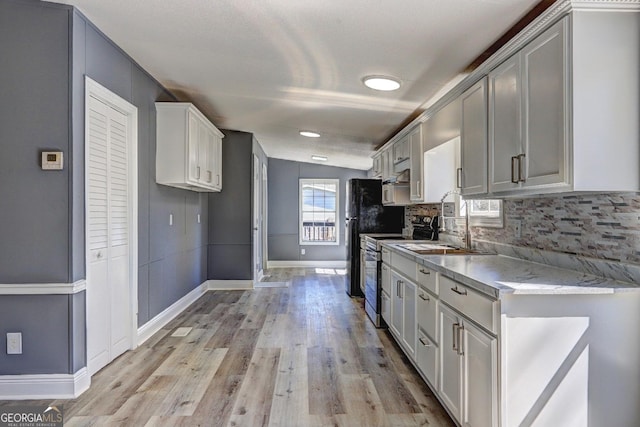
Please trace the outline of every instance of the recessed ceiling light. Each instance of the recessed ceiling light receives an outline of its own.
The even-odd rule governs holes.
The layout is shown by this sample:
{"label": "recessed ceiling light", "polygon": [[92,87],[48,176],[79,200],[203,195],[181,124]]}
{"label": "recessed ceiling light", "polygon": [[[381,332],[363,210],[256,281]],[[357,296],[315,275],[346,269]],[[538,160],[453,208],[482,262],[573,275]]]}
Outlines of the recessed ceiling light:
{"label": "recessed ceiling light", "polygon": [[387,76],[374,75],[370,76],[363,77],[363,83],[368,87],[375,90],[384,91],[391,91],[396,90],[400,88],[401,84],[399,80],[393,77]]}
{"label": "recessed ceiling light", "polygon": [[312,160],[321,161],[327,161],[328,159],[327,157],[323,156],[316,155],[312,155],[311,158]]}
{"label": "recessed ceiling light", "polygon": [[300,135],[311,138],[316,138],[320,137],[320,134],[316,132],[303,130],[299,132]]}

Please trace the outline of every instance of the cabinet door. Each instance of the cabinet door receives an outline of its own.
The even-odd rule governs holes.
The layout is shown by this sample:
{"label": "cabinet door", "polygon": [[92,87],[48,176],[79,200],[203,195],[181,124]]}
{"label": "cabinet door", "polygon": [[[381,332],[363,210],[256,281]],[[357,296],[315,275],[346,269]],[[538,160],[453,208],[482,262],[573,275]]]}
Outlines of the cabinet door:
{"label": "cabinet door", "polygon": [[199,178],[199,182],[209,187],[212,187],[213,173],[213,158],[212,154],[213,148],[213,134],[204,123],[200,122],[198,130],[198,156]]}
{"label": "cabinet door", "polygon": [[468,322],[464,322],[463,331],[462,353],[464,353],[463,373],[464,407],[463,426],[475,427],[496,426],[498,418],[497,411],[497,339],[488,335]]}
{"label": "cabinet door", "polygon": [[487,154],[488,150],[487,137],[487,109],[486,78],[483,79],[470,88],[461,95],[462,113],[461,138],[462,186],[462,195],[486,194],[487,190],[488,175],[487,174],[488,162]]}
{"label": "cabinet door", "polygon": [[200,141],[199,139],[200,123],[199,119],[194,114],[188,113],[187,157],[186,155],[187,163],[187,181],[194,184],[199,183],[201,172],[201,168],[198,161]]}
{"label": "cabinet door", "polygon": [[384,181],[390,178],[392,174],[393,170],[393,157],[392,148],[388,148],[383,151],[381,155],[382,171],[382,180]]}
{"label": "cabinet door", "polygon": [[417,287],[414,283],[405,280],[403,283],[402,297],[403,303],[403,341],[407,348],[409,356],[413,358],[415,355],[417,329],[416,316],[416,293]]}
{"label": "cabinet door", "polygon": [[457,421],[460,421],[462,416],[462,366],[463,361],[459,349],[459,332],[461,324],[460,318],[452,311],[441,303],[439,308],[440,318],[440,347],[439,386],[438,391],[443,402]]}
{"label": "cabinet door", "polygon": [[391,299],[389,295],[385,292],[383,290],[381,293],[381,316],[383,320],[387,323],[387,325],[391,324]]}
{"label": "cabinet door", "polygon": [[373,167],[372,172],[373,178],[378,178],[382,176],[382,156],[379,152],[373,159]]}
{"label": "cabinet door", "polygon": [[567,131],[567,85],[568,87],[566,20],[562,20],[539,36],[522,50],[523,72],[524,119],[525,129],[524,136],[526,152],[523,164],[526,174],[525,188],[543,185],[568,183],[568,165],[566,164],[569,154]]}
{"label": "cabinet door", "polygon": [[214,134],[212,154],[213,152],[213,185],[216,190],[220,191],[222,188],[222,139]]}
{"label": "cabinet door", "polygon": [[422,202],[424,195],[424,157],[422,131],[422,125],[420,125],[409,135],[410,157],[410,200],[413,202]]}
{"label": "cabinet door", "polygon": [[392,291],[391,280],[391,270],[389,266],[385,263],[383,263],[381,267],[381,289],[389,295],[391,295]]}
{"label": "cabinet door", "polygon": [[489,87],[489,192],[497,192],[514,189],[519,187],[521,159],[517,157],[523,153],[521,131],[522,127],[521,106],[522,102],[521,91],[521,76],[520,55],[516,54],[491,72],[488,77]]}
{"label": "cabinet door", "polygon": [[392,270],[391,278],[392,292],[391,296],[392,302],[391,313],[392,321],[390,325],[391,330],[397,334],[398,338],[403,338],[403,304],[402,295],[403,279],[394,272]]}

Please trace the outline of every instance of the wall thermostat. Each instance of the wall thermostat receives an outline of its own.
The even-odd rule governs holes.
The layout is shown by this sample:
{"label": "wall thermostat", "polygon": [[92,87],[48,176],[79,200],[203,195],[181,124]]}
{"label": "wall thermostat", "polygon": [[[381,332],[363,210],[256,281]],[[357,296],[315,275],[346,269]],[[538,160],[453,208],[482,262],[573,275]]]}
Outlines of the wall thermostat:
{"label": "wall thermostat", "polygon": [[43,151],[41,159],[42,159],[41,164],[43,170],[63,170],[63,152],[59,151]]}

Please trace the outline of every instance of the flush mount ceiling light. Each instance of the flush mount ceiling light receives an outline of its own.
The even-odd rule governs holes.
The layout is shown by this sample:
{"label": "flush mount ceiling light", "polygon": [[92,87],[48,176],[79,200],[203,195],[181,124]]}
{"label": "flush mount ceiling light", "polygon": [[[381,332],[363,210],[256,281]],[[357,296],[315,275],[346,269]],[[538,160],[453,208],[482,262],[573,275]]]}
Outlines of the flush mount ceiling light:
{"label": "flush mount ceiling light", "polygon": [[368,87],[375,90],[384,91],[391,91],[399,89],[401,85],[400,81],[394,77],[378,75],[373,75],[371,76],[367,76],[363,78],[363,83]]}
{"label": "flush mount ceiling light", "polygon": [[303,130],[299,132],[300,135],[311,138],[316,138],[320,137],[320,134],[316,132],[305,130]]}
{"label": "flush mount ceiling light", "polygon": [[313,160],[319,161],[323,161],[323,162],[328,160],[328,158],[324,156],[314,155],[312,155],[311,158]]}

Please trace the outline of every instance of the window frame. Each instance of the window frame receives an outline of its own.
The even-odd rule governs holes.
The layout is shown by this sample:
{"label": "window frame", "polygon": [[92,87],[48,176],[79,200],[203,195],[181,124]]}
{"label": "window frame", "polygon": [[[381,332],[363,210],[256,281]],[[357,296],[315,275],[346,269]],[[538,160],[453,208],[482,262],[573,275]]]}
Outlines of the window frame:
{"label": "window frame", "polygon": [[462,211],[463,207],[466,209],[467,204],[471,203],[475,200],[494,200],[499,202],[498,215],[483,215],[478,213],[469,215],[469,226],[492,228],[504,228],[504,201],[500,199],[464,199],[458,198],[457,211],[461,217],[467,214]]}
{"label": "window frame", "polygon": [[[338,226],[340,220],[339,216],[340,184],[340,179],[336,178],[299,178],[298,193],[299,202],[298,211],[299,216],[298,221],[298,226],[299,246],[336,246],[340,245],[340,230]],[[335,241],[307,241],[303,240],[303,230],[304,226],[303,217],[303,192],[303,188],[305,184],[313,183],[318,182],[329,183],[335,186],[336,191],[335,194]]]}

